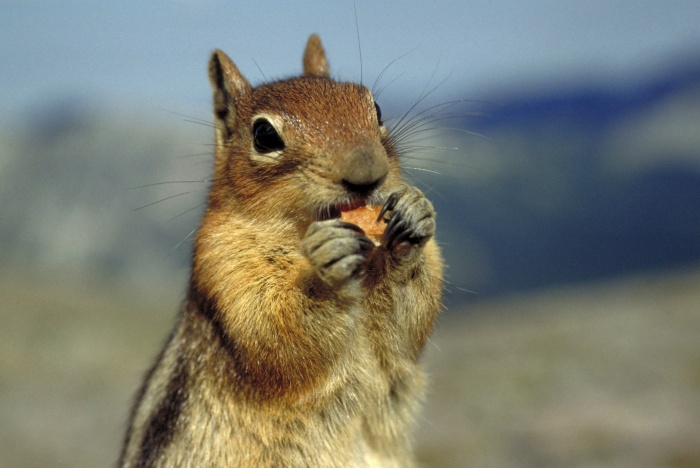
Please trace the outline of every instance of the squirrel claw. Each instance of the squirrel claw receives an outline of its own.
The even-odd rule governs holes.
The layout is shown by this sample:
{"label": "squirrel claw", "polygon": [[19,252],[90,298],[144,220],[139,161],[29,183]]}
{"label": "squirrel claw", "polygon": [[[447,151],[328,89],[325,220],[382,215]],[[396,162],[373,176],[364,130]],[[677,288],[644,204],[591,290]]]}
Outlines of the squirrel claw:
{"label": "squirrel claw", "polygon": [[407,187],[400,191],[392,193],[388,198],[381,211],[380,218],[386,213],[391,212],[387,227],[383,235],[382,244],[387,250],[399,255],[406,253],[412,246],[423,246],[435,233],[435,212],[432,205],[418,189]]}

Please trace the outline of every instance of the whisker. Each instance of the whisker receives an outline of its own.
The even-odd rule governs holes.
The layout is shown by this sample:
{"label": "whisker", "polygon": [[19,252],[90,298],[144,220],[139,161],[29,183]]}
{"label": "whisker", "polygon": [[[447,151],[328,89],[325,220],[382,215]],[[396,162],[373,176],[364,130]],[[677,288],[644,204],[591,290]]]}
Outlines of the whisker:
{"label": "whisker", "polygon": [[159,107],[160,110],[176,116],[183,117],[185,122],[198,124],[214,128],[214,124],[209,120],[202,119],[197,117],[170,110],[162,107]]}
{"label": "whisker", "polygon": [[[403,123],[392,128],[391,133],[395,139],[402,139],[405,135],[413,133],[417,129],[426,127],[433,124],[433,123],[448,119],[457,118],[456,116],[440,114],[441,110],[435,110],[432,114],[424,115],[426,111],[423,111],[414,115]],[[430,110],[437,109],[437,106],[436,106]]]}
{"label": "whisker", "polygon": [[404,166],[403,169],[410,170],[425,172],[443,176],[446,175],[438,171],[430,169],[418,167]]}
{"label": "whisker", "polygon": [[[444,111],[463,102],[464,101],[459,100],[449,101],[431,106],[421,111],[414,114],[406,121],[402,125],[401,121],[394,125],[393,132],[398,133],[404,131],[404,128],[416,122],[432,121],[432,117],[447,118],[458,118],[461,114],[454,114],[444,115]],[[470,113],[465,115],[465,117],[474,116]]]}
{"label": "whisker", "polygon": [[[460,114],[445,114],[444,112],[448,109],[464,102],[473,102],[470,100],[464,99],[462,100],[456,100],[448,101],[431,106],[416,113],[403,123],[402,124],[400,119],[392,128],[392,134],[400,133],[404,131],[405,128],[415,122],[434,121],[433,117],[442,120],[449,118],[462,118],[482,116],[487,115],[481,112],[475,112]],[[402,118],[406,117],[405,113]]]}
{"label": "whisker", "polygon": [[[434,150],[442,152],[452,152],[457,151],[461,148],[457,147],[445,147],[430,145],[421,145],[411,144],[410,146],[406,146],[399,151],[399,156],[417,153],[425,153]],[[423,140],[428,140],[428,138],[424,138]],[[430,158],[422,158],[427,160]]]}
{"label": "whisker", "polygon": [[[185,154],[178,156],[178,157],[182,159],[190,157],[199,157],[203,156],[212,157],[213,155],[211,151],[205,151],[207,152],[191,153]],[[203,144],[203,146],[207,146],[209,145]]]}
{"label": "whisker", "polygon": [[209,189],[198,189],[195,190],[183,192],[169,196],[148,204],[142,206],[134,209],[131,211],[138,211],[149,207],[168,200],[190,194],[201,192]]}
{"label": "whisker", "polygon": [[441,127],[436,130],[443,131],[452,131],[462,133],[482,139],[492,143],[496,140],[484,134],[469,130],[464,128],[456,127]]}
{"label": "whisker", "polygon": [[195,124],[200,125],[211,128],[216,128],[214,124],[210,122],[200,121],[189,119],[184,119],[184,122],[191,123]]}
{"label": "whisker", "polygon": [[380,96],[387,87],[405,75],[405,72],[402,72],[396,77],[390,81],[376,92],[376,94],[373,90],[372,94],[377,98]]}
{"label": "whisker", "polygon": [[448,286],[452,287],[460,291],[465,292],[471,294],[478,295],[479,293],[475,291],[469,290],[456,285],[442,278],[441,282]]}
{"label": "whisker", "polygon": [[364,84],[363,83],[363,68],[362,51],[360,38],[359,25],[357,11],[356,0],[353,3],[355,22],[356,33],[358,48],[360,64],[360,85]]}
{"label": "whisker", "polygon": [[265,74],[261,68],[258,63],[255,59],[252,59],[253,62],[260,73],[262,75],[264,82],[268,82],[268,80],[265,75]]}
{"label": "whisker", "polygon": [[166,220],[165,223],[168,223],[188,213],[198,209],[203,206],[207,206],[207,201],[200,203],[193,207],[173,217]]}
{"label": "whisker", "polygon": [[461,163],[451,161],[447,161],[435,159],[423,158],[412,156],[402,156],[402,158],[418,162],[424,162],[432,164],[453,167],[462,168],[466,168],[470,166]]}
{"label": "whisker", "polygon": [[128,190],[131,190],[156,186],[173,184],[186,183],[208,183],[214,181],[213,179],[206,179],[204,180],[184,180],[170,181],[166,181],[151,183],[139,186],[129,187]]}
{"label": "whisker", "polygon": [[193,229],[181,240],[170,250],[166,256],[166,258],[173,254],[183,243],[189,239],[192,239],[193,234],[197,231],[197,227]]}
{"label": "whisker", "polygon": [[[384,68],[379,74],[374,83],[371,89],[372,94],[376,97],[380,95],[387,85],[393,83],[399,77],[395,78],[381,88],[381,90],[375,92],[376,88],[386,72],[392,67],[395,63],[404,58],[416,50],[417,50],[417,47],[392,60],[388,65],[387,64]],[[402,73],[398,76],[403,76],[404,73]]]}
{"label": "whisker", "polygon": [[416,108],[416,107],[426,99],[441,86],[447,80],[443,80],[427,92],[428,87],[433,80],[435,74],[437,70],[437,64],[436,67],[433,71],[431,77],[424,88],[419,97],[407,111],[403,115],[399,120],[396,127],[400,127],[403,122]]}

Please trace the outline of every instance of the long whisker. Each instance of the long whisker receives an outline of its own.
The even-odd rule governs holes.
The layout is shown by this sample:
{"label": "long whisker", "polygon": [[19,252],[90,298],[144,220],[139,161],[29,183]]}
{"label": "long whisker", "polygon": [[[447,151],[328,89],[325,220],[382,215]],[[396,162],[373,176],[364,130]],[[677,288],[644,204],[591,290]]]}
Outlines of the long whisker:
{"label": "long whisker", "polygon": [[357,11],[356,0],[353,3],[355,22],[357,42],[359,55],[360,65],[360,85],[364,84],[363,83],[363,69],[362,50],[360,37],[359,26]]}
{"label": "long whisker", "polygon": [[183,212],[182,212],[175,216],[166,220],[165,223],[168,223],[188,213],[198,209],[203,206],[206,206],[207,204],[206,202],[202,202],[191,208]]}
{"label": "long whisker", "polygon": [[161,107],[160,106],[160,110],[176,116],[183,117],[185,122],[197,124],[202,125],[213,128],[214,124],[209,120],[202,119],[197,117],[171,110]]}
{"label": "long whisker", "polygon": [[[393,83],[398,77],[394,79],[384,86],[379,91],[375,91],[379,83],[383,77],[386,72],[397,62],[404,58],[413,52],[417,49],[417,47],[405,53],[393,60],[386,66],[384,68],[380,73],[376,79],[371,89],[372,93],[375,97],[379,96],[384,89],[385,89],[387,85]],[[399,75],[400,76],[404,75],[403,74]]]}
{"label": "long whisker", "polygon": [[149,207],[168,200],[180,197],[186,195],[201,192],[209,189],[198,189],[190,191],[182,192],[177,194],[171,195],[151,203],[142,206],[134,209],[131,211],[138,211]]}
{"label": "long whisker", "polygon": [[438,175],[444,176],[444,174],[438,171],[430,169],[418,167],[404,166],[403,169],[410,170],[425,172],[426,172]]}
{"label": "long whisker", "polygon": [[262,69],[259,65],[257,61],[254,59],[252,59],[253,62],[260,73],[262,75],[264,82],[268,82],[268,80],[264,73]]}
{"label": "long whisker", "polygon": [[445,80],[443,80],[431,89],[428,92],[428,87],[432,81],[437,70],[437,64],[436,67],[433,71],[431,77],[424,88],[419,97],[407,111],[403,115],[399,120],[396,126],[400,127],[403,122],[416,108],[416,107],[426,99],[441,86],[444,84]]}
{"label": "long whisker", "polygon": [[193,229],[181,240],[170,250],[166,256],[166,258],[173,254],[183,243],[189,239],[191,239],[193,234],[197,231],[196,227]]}
{"label": "long whisker", "polygon": [[471,294],[478,295],[479,293],[475,291],[469,290],[456,285],[442,278],[441,282],[460,291],[465,292]]}
{"label": "long whisker", "polygon": [[403,134],[409,132],[416,125],[420,125],[426,123],[430,123],[450,118],[471,117],[482,115],[478,113],[460,114],[444,114],[444,111],[465,101],[460,100],[456,100],[434,105],[412,115],[409,119],[404,122],[399,121],[392,129],[392,136],[399,137]]}
{"label": "long whisker", "polygon": [[203,180],[186,180],[166,181],[151,183],[139,186],[129,187],[128,190],[131,190],[156,186],[173,184],[188,183],[209,183],[215,180],[212,179],[207,179]]}

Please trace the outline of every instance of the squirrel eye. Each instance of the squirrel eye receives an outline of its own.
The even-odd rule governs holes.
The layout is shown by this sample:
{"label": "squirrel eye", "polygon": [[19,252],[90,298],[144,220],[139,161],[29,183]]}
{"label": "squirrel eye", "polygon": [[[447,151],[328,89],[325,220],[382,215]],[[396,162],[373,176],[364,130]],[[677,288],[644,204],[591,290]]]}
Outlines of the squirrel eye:
{"label": "squirrel eye", "polygon": [[375,102],[374,104],[376,112],[378,122],[380,126],[383,126],[382,116],[381,109],[377,103]]}
{"label": "squirrel eye", "polygon": [[252,129],[253,143],[254,147],[257,152],[265,154],[284,149],[285,145],[283,141],[271,123],[265,119],[261,118],[254,121]]}

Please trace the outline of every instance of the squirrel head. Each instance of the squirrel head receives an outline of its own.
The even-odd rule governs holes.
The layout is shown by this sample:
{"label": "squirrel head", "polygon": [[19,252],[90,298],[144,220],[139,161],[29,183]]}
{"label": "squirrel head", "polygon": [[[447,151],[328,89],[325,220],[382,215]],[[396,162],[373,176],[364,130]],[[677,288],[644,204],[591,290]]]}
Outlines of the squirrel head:
{"label": "squirrel head", "polygon": [[217,49],[212,55],[209,64],[209,77],[213,92],[216,143],[215,156],[215,173],[210,198],[210,210],[233,202],[242,210],[253,210],[256,216],[285,216],[307,222],[337,216],[341,207],[382,204],[388,192],[400,183],[400,169],[394,144],[381,118],[381,112],[370,91],[362,85],[336,81],[330,78],[329,66],[320,39],[313,34],[308,41],[303,58],[303,72],[301,76],[252,87],[228,56]]}

